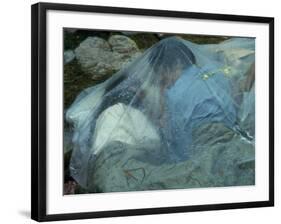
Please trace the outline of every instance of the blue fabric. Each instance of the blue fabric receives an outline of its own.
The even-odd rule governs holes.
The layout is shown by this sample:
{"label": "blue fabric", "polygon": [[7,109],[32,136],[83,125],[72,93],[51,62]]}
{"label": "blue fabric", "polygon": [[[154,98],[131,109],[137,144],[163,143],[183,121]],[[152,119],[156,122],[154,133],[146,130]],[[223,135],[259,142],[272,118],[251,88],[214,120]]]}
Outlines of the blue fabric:
{"label": "blue fabric", "polygon": [[178,80],[166,92],[166,107],[169,117],[165,135],[169,138],[169,146],[172,160],[184,160],[189,157],[189,148],[192,144],[192,129],[195,127],[207,122],[222,122],[227,126],[231,128],[235,126],[236,120],[236,108],[234,103],[230,96],[231,88],[227,79],[220,70],[212,65],[205,65],[204,67],[200,68],[193,66],[184,71]]}

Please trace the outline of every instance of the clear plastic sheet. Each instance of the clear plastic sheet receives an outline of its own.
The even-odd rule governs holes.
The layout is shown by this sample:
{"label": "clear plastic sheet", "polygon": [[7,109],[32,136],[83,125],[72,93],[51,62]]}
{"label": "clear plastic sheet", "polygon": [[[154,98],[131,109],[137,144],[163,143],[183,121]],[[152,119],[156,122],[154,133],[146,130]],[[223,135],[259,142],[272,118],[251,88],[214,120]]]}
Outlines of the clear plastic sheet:
{"label": "clear plastic sheet", "polygon": [[[81,92],[66,113],[66,120],[74,126],[72,142],[74,146],[70,163],[71,176],[84,188],[94,192],[158,189],[157,184],[162,177],[166,186],[161,188],[174,188],[189,187],[180,183],[168,184],[170,180],[165,181],[168,176],[173,176],[193,170],[196,159],[207,153],[210,147],[203,138],[207,131],[212,137],[213,128],[212,124],[218,124],[224,134],[229,132],[232,137],[227,143],[234,147],[240,141],[250,146],[254,146],[254,79],[251,68],[254,64],[254,38],[233,38],[218,44],[200,45],[175,37],[170,37],[162,40],[147,50],[138,58],[104,82]],[[243,154],[241,161],[252,161],[252,157]],[[149,179],[147,174],[148,170],[158,170],[158,174],[154,172]],[[172,173],[166,174],[176,163],[177,167]],[[225,161],[220,161],[216,166],[227,166]],[[214,138],[219,138],[222,134],[213,134]],[[112,164],[121,164],[117,169]],[[106,178],[113,174],[111,181]],[[107,188],[114,184],[118,187]],[[130,163],[130,173],[127,167]],[[121,173],[114,175],[120,169]]]}

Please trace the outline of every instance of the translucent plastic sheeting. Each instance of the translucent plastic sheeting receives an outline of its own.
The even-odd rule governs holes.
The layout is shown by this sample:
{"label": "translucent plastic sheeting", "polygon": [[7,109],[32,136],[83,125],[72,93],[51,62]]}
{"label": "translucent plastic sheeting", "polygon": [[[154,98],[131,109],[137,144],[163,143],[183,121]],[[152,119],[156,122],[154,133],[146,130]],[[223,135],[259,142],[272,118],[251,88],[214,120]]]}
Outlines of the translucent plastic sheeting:
{"label": "translucent plastic sheeting", "polygon": [[[218,44],[199,45],[176,37],[170,37],[160,41],[147,50],[138,58],[104,82],[81,92],[66,113],[66,118],[74,127],[72,143],[74,147],[70,163],[71,176],[83,187],[87,189],[91,188],[98,179],[93,172],[97,172],[98,168],[96,162],[101,154],[106,162],[105,152],[108,158],[119,152],[118,149],[126,148],[127,153],[123,162],[123,166],[132,158],[139,163],[146,164],[151,167],[169,166],[191,160],[197,152],[203,149],[208,150],[205,143],[194,140],[194,131],[203,125],[214,124],[219,124],[232,131],[235,136],[254,145],[254,90],[253,86],[254,78],[255,40],[251,38],[233,38]],[[116,148],[112,154],[108,153],[109,147]],[[142,169],[135,171],[142,173]]]}

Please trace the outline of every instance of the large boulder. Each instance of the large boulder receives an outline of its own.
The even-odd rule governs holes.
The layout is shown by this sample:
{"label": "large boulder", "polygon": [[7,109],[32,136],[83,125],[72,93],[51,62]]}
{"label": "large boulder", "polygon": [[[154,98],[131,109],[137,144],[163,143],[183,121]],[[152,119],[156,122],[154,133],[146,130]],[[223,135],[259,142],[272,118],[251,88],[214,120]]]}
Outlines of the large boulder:
{"label": "large boulder", "polygon": [[139,49],[134,41],[129,38],[125,36],[119,35],[114,35],[110,37],[108,41],[98,37],[89,37],[81,43],[75,50],[75,54],[78,61],[81,65],[82,69],[87,73],[93,76],[93,79],[98,79],[103,76],[111,75],[115,72],[119,70],[140,55]]}
{"label": "large boulder", "polygon": [[63,57],[64,55],[64,65],[65,65],[71,62],[75,59],[75,55],[73,51],[71,50],[67,50],[65,51]]}
{"label": "large boulder", "polygon": [[138,52],[139,51],[138,47],[135,42],[131,39],[125,36],[121,35],[114,35],[109,38],[108,43],[111,45],[113,52],[117,52],[118,53],[123,54],[123,56],[129,56]]}

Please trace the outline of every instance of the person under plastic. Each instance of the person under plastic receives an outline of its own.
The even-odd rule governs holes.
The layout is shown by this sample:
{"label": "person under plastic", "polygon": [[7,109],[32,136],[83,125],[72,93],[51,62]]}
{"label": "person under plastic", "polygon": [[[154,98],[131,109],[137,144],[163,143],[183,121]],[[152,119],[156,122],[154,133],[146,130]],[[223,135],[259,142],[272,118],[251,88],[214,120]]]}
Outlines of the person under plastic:
{"label": "person under plastic", "polygon": [[[165,163],[175,163],[189,159],[193,149],[192,132],[193,128],[205,123],[220,122],[229,128],[247,138],[252,139],[239,127],[237,114],[239,107],[233,95],[234,90],[233,81],[230,75],[232,67],[223,60],[215,60],[215,53],[211,53],[210,48],[207,50],[203,47],[175,37],[171,37],[162,40],[147,50],[137,59],[128,66],[115,74],[109,79],[103,83],[87,89],[82,92],[67,111],[66,118],[74,127],[73,143],[74,147],[71,160],[70,168],[72,175],[81,186],[87,187],[90,168],[101,151],[109,144],[116,143],[124,145],[129,145],[131,150],[135,146],[139,160],[157,165]],[[138,151],[141,145],[153,145],[154,149],[148,149],[143,152]],[[245,73],[244,63],[240,73]]]}

